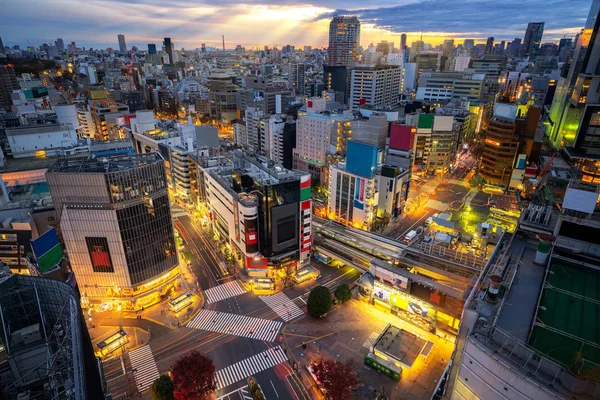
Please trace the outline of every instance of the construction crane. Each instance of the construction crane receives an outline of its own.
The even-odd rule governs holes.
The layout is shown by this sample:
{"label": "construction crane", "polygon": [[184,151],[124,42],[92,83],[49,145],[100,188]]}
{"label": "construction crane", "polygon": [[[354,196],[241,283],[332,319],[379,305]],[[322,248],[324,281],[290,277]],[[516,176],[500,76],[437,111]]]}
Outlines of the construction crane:
{"label": "construction crane", "polygon": [[[554,158],[557,156],[558,152],[554,152],[546,161],[543,166],[539,173],[537,174],[536,179],[537,182],[535,188],[530,196],[533,199],[539,199],[539,195],[542,193],[542,189],[545,185],[546,181],[545,177],[549,170],[552,165]],[[553,195],[548,197],[552,200]]]}
{"label": "construction crane", "polygon": [[554,152],[551,156],[544,164],[542,168],[538,174],[537,177],[543,178],[552,164],[552,163],[558,152]]}

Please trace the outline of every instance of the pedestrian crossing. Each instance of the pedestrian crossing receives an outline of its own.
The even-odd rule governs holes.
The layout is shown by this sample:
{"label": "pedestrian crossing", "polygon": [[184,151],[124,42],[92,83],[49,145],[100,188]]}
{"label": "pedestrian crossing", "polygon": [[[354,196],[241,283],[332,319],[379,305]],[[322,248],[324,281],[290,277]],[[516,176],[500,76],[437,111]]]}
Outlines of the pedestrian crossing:
{"label": "pedestrian crossing", "polygon": [[439,211],[443,212],[447,210],[449,206],[448,204],[433,199],[429,199],[425,204],[424,207],[425,207]]}
{"label": "pedestrian crossing", "polygon": [[258,373],[275,366],[280,363],[287,361],[287,357],[284,353],[280,346],[275,346],[255,355],[238,362],[225,368],[216,371],[217,389],[221,389],[245,379],[250,376]]}
{"label": "pedestrian crossing", "polygon": [[274,295],[268,296],[258,296],[264,302],[280,317],[287,322],[296,318],[303,315],[303,311],[288,297],[283,293],[281,292]]}
{"label": "pedestrian crossing", "polygon": [[251,400],[253,399],[249,392],[248,386],[246,385],[236,390],[217,398],[217,400]]}
{"label": "pedestrian crossing", "polygon": [[243,288],[238,281],[230,281],[230,282],[220,285],[211,288],[204,291],[204,293],[206,300],[206,304],[211,304],[228,298],[237,296],[246,293],[246,289]]}
{"label": "pedestrian crossing", "polygon": [[282,322],[252,317],[209,310],[201,310],[194,319],[187,324],[187,327],[197,329],[245,337],[258,340],[271,341],[275,340],[283,324]]}
{"label": "pedestrian crossing", "polygon": [[132,370],[133,370],[137,388],[140,393],[148,389],[156,379],[160,376],[153,356],[149,345],[146,345],[138,349],[129,352],[129,356]]}
{"label": "pedestrian crossing", "polygon": [[188,216],[188,213],[184,210],[177,210],[173,209],[171,214],[173,218],[181,217],[186,216]]}

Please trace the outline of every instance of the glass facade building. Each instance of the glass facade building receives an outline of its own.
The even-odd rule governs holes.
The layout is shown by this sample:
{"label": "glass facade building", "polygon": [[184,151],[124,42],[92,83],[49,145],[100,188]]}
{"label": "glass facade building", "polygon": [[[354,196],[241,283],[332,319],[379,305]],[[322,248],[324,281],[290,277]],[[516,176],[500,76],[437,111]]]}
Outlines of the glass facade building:
{"label": "glass facade building", "polygon": [[142,155],[117,155],[102,159],[88,158],[78,158],[59,161],[48,170],[47,177],[52,197],[59,217],[60,229],[71,264],[85,298],[93,303],[117,299],[125,309],[140,308],[159,300],[173,285],[178,275],[178,262],[163,159],[154,152]]}

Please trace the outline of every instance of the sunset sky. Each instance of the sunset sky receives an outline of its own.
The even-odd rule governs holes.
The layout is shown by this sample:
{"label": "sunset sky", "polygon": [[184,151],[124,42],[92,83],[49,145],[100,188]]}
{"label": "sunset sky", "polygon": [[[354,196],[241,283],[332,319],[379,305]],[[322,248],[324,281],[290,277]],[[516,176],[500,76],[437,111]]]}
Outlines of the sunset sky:
{"label": "sunset sky", "polygon": [[589,11],[591,0],[385,0],[378,2],[351,0],[316,0],[304,3],[291,0],[274,1],[270,0],[204,0],[3,0],[0,18],[0,35],[5,45],[20,45],[48,43],[61,36],[66,43],[76,41],[79,47],[118,48],[117,33],[125,34],[128,47],[135,45],[145,50],[147,43],[161,44],[163,37],[171,37],[177,48],[194,49],[203,44],[221,46],[221,34],[225,34],[227,48],[232,48],[239,43],[247,48],[290,44],[295,45],[327,46],[329,18],[335,14],[357,14],[362,22],[361,43],[364,47],[382,40],[389,40],[399,44],[399,35],[404,32],[408,34],[408,44],[417,39],[422,30],[425,42],[438,44],[446,38],[473,38],[483,42],[489,36],[494,36],[497,41],[523,37],[528,21],[545,21],[544,41],[555,41],[564,36],[572,37],[581,29]]}

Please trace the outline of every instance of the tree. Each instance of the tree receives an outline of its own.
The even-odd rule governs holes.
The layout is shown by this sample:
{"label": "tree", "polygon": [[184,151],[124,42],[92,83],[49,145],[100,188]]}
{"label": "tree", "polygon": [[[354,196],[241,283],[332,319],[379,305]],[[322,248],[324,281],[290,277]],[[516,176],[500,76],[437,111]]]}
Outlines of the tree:
{"label": "tree", "polygon": [[172,376],[172,380],[175,387],[174,396],[176,400],[199,400],[216,390],[215,367],[213,361],[202,355],[197,351],[191,351],[179,358],[171,368]]}
{"label": "tree", "polygon": [[343,283],[336,288],[334,292],[336,299],[343,303],[351,299],[352,298],[352,294],[349,287],[346,283]]}
{"label": "tree", "polygon": [[324,286],[320,286],[311,290],[307,303],[307,310],[310,315],[316,318],[320,318],[329,312],[331,308],[333,303],[330,290]]}
{"label": "tree", "polygon": [[159,378],[155,380],[150,389],[151,395],[154,400],[174,400],[174,385],[169,376],[163,373]]}
{"label": "tree", "polygon": [[356,374],[349,360],[344,363],[338,360],[321,360],[312,364],[313,372],[318,382],[325,391],[325,397],[328,399],[347,399],[351,397],[351,389],[359,384]]}

